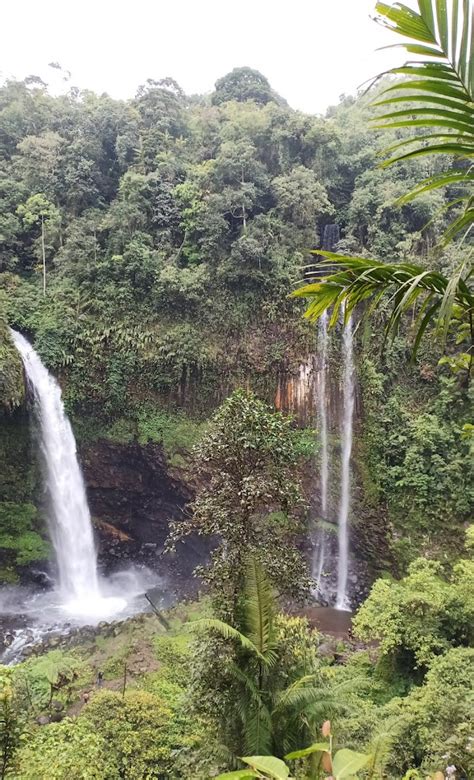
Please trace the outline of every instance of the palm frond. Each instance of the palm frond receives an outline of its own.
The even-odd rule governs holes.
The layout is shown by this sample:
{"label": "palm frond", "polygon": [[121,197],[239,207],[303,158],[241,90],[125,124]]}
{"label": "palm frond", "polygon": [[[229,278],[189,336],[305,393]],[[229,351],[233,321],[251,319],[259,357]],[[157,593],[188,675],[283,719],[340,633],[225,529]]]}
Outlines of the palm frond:
{"label": "palm frond", "polygon": [[388,762],[392,745],[394,741],[394,734],[385,731],[378,732],[372,740],[368,750],[369,754],[369,761],[366,768],[368,775],[368,780],[374,780],[379,777],[383,777],[383,772]]}
{"label": "palm frond", "polygon": [[[382,92],[382,100],[378,99],[372,105],[385,110],[373,120],[378,129],[425,128],[425,133],[404,141],[385,150],[388,157],[381,165],[385,167],[398,162],[430,154],[444,154],[461,159],[461,164],[474,156],[474,27],[470,0],[455,0],[449,10],[447,3],[439,0],[418,0],[418,12],[400,3],[389,5],[379,1],[376,6],[377,21],[391,31],[408,39],[400,45],[410,54],[414,53],[426,59],[408,60],[403,66],[394,68],[388,72],[399,79]],[[406,203],[426,191],[454,183],[467,187],[464,199],[467,203],[464,214],[450,225],[444,237],[445,243],[474,221],[474,209],[469,207],[469,186],[472,182],[472,175],[467,173],[464,178],[461,170],[432,175],[398,202]],[[417,144],[416,148],[407,149],[407,145]],[[404,152],[393,154],[400,147]]]}
{"label": "palm frond", "polygon": [[248,714],[244,727],[244,731],[245,751],[251,754],[258,755],[271,754],[273,745],[272,746],[273,729],[271,716],[266,706],[262,702],[260,706],[253,708],[252,712]]}
{"label": "palm frond", "polygon": [[369,316],[385,294],[391,294],[392,309],[386,329],[386,336],[396,335],[402,316],[420,300],[424,317],[419,323],[414,342],[416,349],[428,324],[434,321],[434,315],[437,314],[435,325],[440,336],[445,340],[455,307],[463,319],[469,319],[474,311],[474,297],[466,283],[470,259],[465,259],[454,276],[450,279],[438,272],[410,263],[387,263],[360,257],[351,257],[324,251],[318,253],[323,255],[331,265],[338,264],[339,270],[315,283],[307,284],[293,292],[293,296],[307,299],[309,303],[304,317],[315,322],[327,309],[333,309],[329,323],[331,327],[338,323],[340,309],[344,303],[344,315],[346,322],[356,305],[369,298],[373,299],[364,316]]}
{"label": "palm frond", "polygon": [[321,688],[315,684],[317,676],[313,674],[307,675],[298,679],[278,694],[275,702],[274,711],[277,712],[286,708],[293,708],[300,709],[309,703],[321,699]]}
{"label": "palm frond", "polygon": [[261,662],[265,663],[266,659],[252,641],[242,633],[225,622],[215,618],[203,618],[186,624],[190,630],[198,629],[213,630],[217,632],[225,639],[235,640],[241,647],[256,656]]}
{"label": "palm frond", "polygon": [[[237,666],[238,665],[234,663],[230,665],[230,673],[236,680],[242,684],[247,698],[253,703],[260,704],[262,700],[262,693],[251,676],[242,669]],[[242,697],[242,701],[244,701],[244,697]]]}

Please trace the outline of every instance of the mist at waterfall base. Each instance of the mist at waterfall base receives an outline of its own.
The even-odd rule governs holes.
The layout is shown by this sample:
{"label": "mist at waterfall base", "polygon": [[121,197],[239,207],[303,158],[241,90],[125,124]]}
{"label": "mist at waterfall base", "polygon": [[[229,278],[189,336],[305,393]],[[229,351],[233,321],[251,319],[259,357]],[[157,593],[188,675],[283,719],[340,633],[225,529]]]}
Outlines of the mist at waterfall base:
{"label": "mist at waterfall base", "polygon": [[[59,385],[47,370],[36,352],[22,335],[12,330],[11,337],[21,356],[32,397],[37,440],[40,453],[47,507],[49,534],[54,547],[57,571],[52,588],[39,592],[19,587],[6,587],[0,593],[0,617],[8,622],[8,616],[19,616],[36,636],[52,629],[70,625],[90,625],[104,620],[121,619],[146,608],[145,591],[160,584],[160,579],[146,567],[134,567],[105,578],[100,577],[97,564],[97,553],[84,483],[76,452],[76,444],[70,423],[65,412]],[[11,649],[20,636],[13,640]]]}

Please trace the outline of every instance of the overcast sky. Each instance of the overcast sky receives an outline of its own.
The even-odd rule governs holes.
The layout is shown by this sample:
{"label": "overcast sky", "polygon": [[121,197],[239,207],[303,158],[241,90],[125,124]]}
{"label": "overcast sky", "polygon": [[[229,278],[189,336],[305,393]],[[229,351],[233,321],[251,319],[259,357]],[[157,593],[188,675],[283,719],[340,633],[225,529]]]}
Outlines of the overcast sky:
{"label": "overcast sky", "polygon": [[58,92],[58,76],[47,66],[49,62],[58,62],[73,75],[69,84],[122,98],[133,97],[138,86],[148,78],[173,76],[188,94],[211,92],[216,80],[234,67],[247,65],[263,72],[274,88],[295,108],[309,112],[322,112],[343,93],[353,93],[363,81],[404,57],[401,51],[375,52],[375,48],[394,42],[395,37],[371,21],[376,0],[182,0],[84,0],[80,3],[63,0],[25,0],[3,4],[2,29],[0,35],[0,78],[39,75]]}

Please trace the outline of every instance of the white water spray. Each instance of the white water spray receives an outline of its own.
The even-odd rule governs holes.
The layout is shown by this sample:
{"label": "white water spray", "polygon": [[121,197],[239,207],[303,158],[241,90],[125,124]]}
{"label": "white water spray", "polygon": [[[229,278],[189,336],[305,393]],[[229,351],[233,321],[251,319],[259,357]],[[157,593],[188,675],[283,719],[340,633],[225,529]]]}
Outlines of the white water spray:
{"label": "white water spray", "polygon": [[102,598],[100,590],[97,571],[97,556],[85,488],[76,453],[76,444],[70,423],[65,413],[59,385],[46,369],[38,355],[26,339],[20,334],[11,330],[12,339],[21,356],[27,377],[34,394],[34,407],[39,429],[39,438],[44,468],[45,484],[49,502],[49,528],[57,559],[58,573],[58,588],[62,608],[72,615],[98,617],[110,615],[121,610],[127,602],[119,598]]}
{"label": "white water spray", "polygon": [[[318,353],[320,364],[317,374],[316,390],[317,394],[317,407],[319,424],[320,442],[320,499],[321,513],[325,522],[327,518],[328,496],[329,468],[328,433],[327,394],[328,348],[328,315],[325,311],[319,320],[318,347]],[[313,573],[316,583],[316,591],[321,594],[322,588],[322,576],[325,562],[327,541],[326,534],[323,530],[319,535],[319,543],[313,563]]]}
{"label": "white water spray", "polygon": [[343,336],[343,409],[342,432],[341,479],[341,491],[338,518],[338,571],[336,605],[337,609],[349,609],[347,590],[349,557],[349,516],[351,492],[350,478],[351,480],[350,464],[352,447],[354,400],[354,372],[352,315],[345,325]]}

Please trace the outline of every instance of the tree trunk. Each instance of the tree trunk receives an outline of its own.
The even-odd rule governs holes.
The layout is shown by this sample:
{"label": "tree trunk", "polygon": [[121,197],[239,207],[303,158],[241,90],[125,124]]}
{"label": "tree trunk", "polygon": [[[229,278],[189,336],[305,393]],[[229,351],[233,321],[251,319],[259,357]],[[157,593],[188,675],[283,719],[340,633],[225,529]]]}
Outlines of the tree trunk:
{"label": "tree trunk", "polygon": [[[242,209],[243,225],[243,229],[245,233],[247,228],[246,213],[245,206],[242,202]],[[245,184],[244,173],[244,169],[242,165],[241,170],[241,182],[243,186]]]}
{"label": "tree trunk", "polygon": [[41,217],[41,235],[42,253],[43,275],[43,295],[46,296],[46,268],[45,245],[44,221],[43,214]]}

